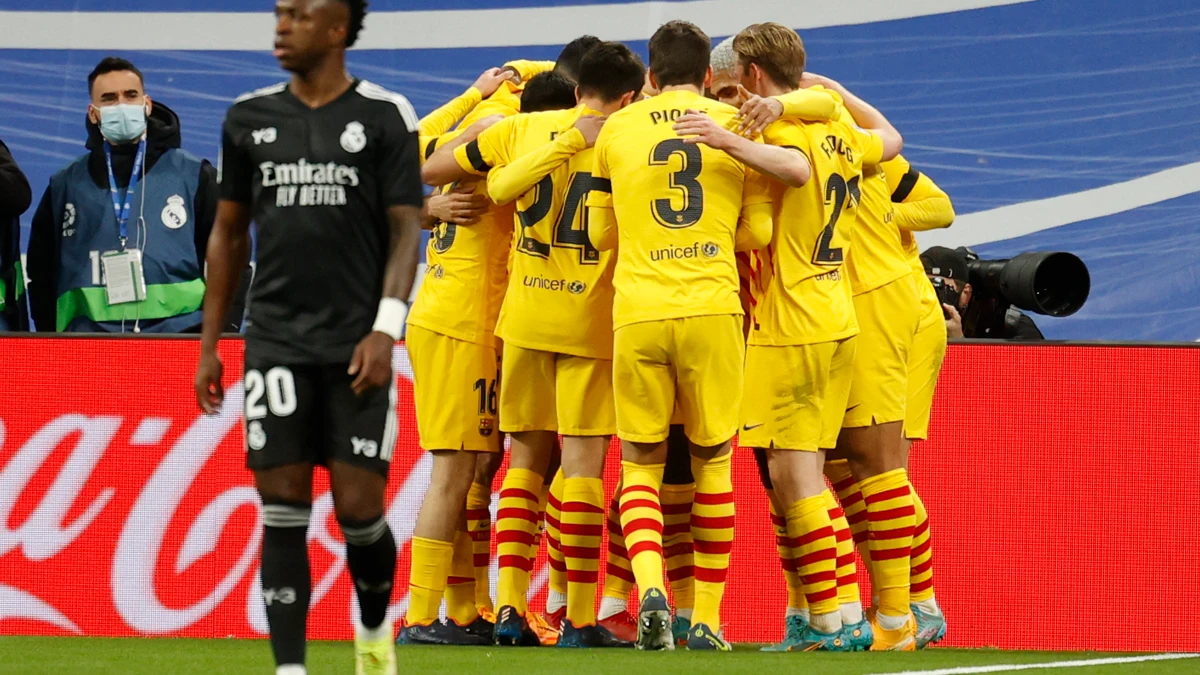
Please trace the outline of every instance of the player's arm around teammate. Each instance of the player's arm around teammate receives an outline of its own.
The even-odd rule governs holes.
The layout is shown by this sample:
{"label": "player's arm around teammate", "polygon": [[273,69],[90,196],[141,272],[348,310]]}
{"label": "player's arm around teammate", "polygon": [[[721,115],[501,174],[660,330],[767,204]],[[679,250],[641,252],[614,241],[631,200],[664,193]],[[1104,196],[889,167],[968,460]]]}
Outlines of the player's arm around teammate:
{"label": "player's arm around teammate", "polygon": [[[849,391],[857,331],[848,282],[842,272],[857,204],[848,187],[860,183],[863,161],[877,162],[882,144],[878,135],[861,133],[842,123],[797,123],[785,120],[768,126],[765,141],[788,148],[812,163],[813,185],[774,191],[776,229],[768,264],[776,273],[767,279],[747,354],[741,445],[753,447],[766,464],[765,479],[783,538],[794,543],[780,556],[795,567],[788,596],[805,595],[810,615],[806,627],[789,633],[782,647],[792,651],[826,650],[843,651],[853,648],[839,604],[839,551],[823,470],[826,451],[835,447]],[[733,70],[743,86],[760,98],[787,95],[799,87],[805,56],[803,44],[794,31],[777,23],[748,26],[732,42],[739,59]],[[852,550],[847,574],[853,576]],[[861,611],[849,627],[862,622]]]}

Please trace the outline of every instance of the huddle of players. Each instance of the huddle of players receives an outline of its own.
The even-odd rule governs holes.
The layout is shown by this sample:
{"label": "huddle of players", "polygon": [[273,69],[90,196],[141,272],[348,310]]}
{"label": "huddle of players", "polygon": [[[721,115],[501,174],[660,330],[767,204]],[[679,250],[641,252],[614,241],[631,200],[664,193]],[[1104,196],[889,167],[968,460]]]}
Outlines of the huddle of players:
{"label": "huddle of players", "polygon": [[[730,442],[754,449],[768,491],[788,590],[787,636],[776,650],[910,650],[941,638],[946,626],[932,594],[927,517],[907,478],[908,439],[923,438],[946,337],[940,306],[923,274],[912,231],[948,226],[954,214],[945,194],[898,156],[903,140],[881,114],[834,82],[804,73],[805,49],[795,32],[779,24],[755,24],[712,51],[708,37],[693,24],[673,20],[651,37],[649,74],[627,46],[586,37],[569,44],[557,63],[516,62],[484,74],[472,89],[421,121],[424,181],[445,188],[430,200],[428,271],[407,323],[421,445],[433,454],[432,481],[414,531],[409,606],[400,641],[448,644],[537,644],[525,599],[543,511],[551,561],[549,615],[560,646],[729,650],[720,633],[720,608],[734,532]],[[495,617],[488,612],[489,500],[504,432],[513,439],[497,515],[499,577]],[[622,440],[622,481],[608,510],[600,476],[613,433]],[[865,617],[856,580],[855,543],[870,570],[878,608]],[[594,605],[606,511],[610,542],[601,612]],[[636,622],[624,605],[635,581],[641,593]],[[675,605],[674,617],[667,601],[664,559]],[[444,597],[448,621],[437,620]]]}

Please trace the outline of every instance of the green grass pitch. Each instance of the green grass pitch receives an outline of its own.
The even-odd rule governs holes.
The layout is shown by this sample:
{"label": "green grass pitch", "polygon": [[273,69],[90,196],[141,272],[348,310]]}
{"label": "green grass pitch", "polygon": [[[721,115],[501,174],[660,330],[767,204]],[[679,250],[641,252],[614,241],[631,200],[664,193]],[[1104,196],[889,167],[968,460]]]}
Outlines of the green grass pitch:
{"label": "green grass pitch", "polygon": [[[619,673],[626,675],[684,673],[691,675],[748,673],[759,674],[869,675],[948,669],[970,669],[990,666],[1060,662],[1115,657],[1123,655],[1074,652],[1018,652],[940,649],[900,654],[764,654],[749,646],[741,646],[732,654],[694,653],[641,653],[629,650],[584,650],[415,647],[398,647],[400,673],[502,674],[506,675]],[[0,637],[0,674],[87,673],[91,675],[169,675],[271,674],[273,670],[267,641]],[[1200,659],[1175,660],[1007,671],[1035,673],[1062,672],[1071,675],[1146,673],[1158,675],[1183,675],[1200,671]],[[353,646],[344,642],[312,642],[309,648],[309,672],[313,675],[353,673]]]}

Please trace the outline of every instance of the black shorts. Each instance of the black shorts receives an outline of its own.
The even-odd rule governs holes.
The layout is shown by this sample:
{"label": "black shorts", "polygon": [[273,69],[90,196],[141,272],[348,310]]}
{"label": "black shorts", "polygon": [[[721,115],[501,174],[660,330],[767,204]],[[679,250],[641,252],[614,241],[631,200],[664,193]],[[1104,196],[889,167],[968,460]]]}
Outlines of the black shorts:
{"label": "black shorts", "polygon": [[396,386],[386,387],[357,396],[351,388],[353,377],[347,374],[348,364],[316,365],[284,365],[247,354],[245,368],[245,399],[244,414],[248,469],[263,469],[301,463],[325,465],[334,460],[368,469],[383,476],[387,475],[397,439]]}

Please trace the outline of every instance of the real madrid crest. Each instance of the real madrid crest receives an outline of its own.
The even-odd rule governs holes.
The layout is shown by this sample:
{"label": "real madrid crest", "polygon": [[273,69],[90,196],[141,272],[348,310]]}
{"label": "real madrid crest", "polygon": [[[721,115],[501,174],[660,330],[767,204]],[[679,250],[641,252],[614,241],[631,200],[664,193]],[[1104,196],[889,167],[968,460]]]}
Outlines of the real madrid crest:
{"label": "real madrid crest", "polygon": [[63,237],[73,237],[76,231],[74,227],[76,216],[76,209],[73,203],[67,203],[64,208],[62,231]]}
{"label": "real madrid crest", "polygon": [[188,216],[184,198],[179,195],[173,195],[167,199],[167,205],[163,210],[161,214],[161,218],[164,225],[169,229],[180,229],[188,222]]}
{"label": "real madrid crest", "polygon": [[360,122],[349,122],[346,127],[340,138],[340,142],[341,146],[346,152],[354,154],[363,150],[367,143],[365,128]]}

